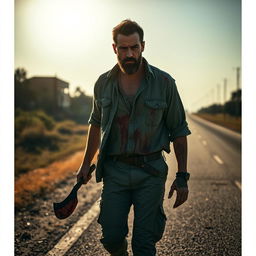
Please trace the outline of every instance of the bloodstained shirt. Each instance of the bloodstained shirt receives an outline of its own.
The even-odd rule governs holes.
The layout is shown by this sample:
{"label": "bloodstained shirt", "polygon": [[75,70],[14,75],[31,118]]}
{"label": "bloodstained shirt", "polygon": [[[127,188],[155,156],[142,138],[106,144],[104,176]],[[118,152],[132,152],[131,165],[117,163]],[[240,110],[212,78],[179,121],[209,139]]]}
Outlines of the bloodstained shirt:
{"label": "bloodstained shirt", "polygon": [[111,155],[130,154],[141,154],[143,155],[163,150],[170,153],[170,142],[174,141],[177,137],[189,135],[191,133],[189,129],[186,121],[184,108],[177,89],[175,81],[169,74],[157,68],[152,66],[143,58],[143,62],[145,75],[137,92],[132,100],[127,98],[120,90],[118,83],[118,72],[120,72],[118,64],[109,72],[102,75],[95,85],[93,108],[89,121],[90,124],[101,127],[102,135],[102,140],[105,135],[105,154]]}

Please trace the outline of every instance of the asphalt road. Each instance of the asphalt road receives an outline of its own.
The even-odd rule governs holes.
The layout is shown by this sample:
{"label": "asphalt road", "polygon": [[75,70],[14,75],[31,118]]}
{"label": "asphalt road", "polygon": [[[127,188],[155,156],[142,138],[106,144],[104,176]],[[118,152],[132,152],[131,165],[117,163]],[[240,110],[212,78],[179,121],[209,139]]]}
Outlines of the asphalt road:
{"label": "asphalt road", "polygon": [[[187,117],[192,134],[188,137],[189,147],[189,155],[188,164],[191,175],[191,179],[189,183],[190,191],[189,201],[175,210],[171,207],[174,203],[174,199],[167,199],[167,194],[177,169],[176,161],[173,153],[166,156],[168,162],[169,168],[168,180],[166,186],[166,194],[164,204],[165,211],[168,219],[166,229],[163,238],[157,245],[158,255],[174,255],[172,256],[202,255],[217,256],[228,255],[232,256],[241,255],[241,191],[239,187],[241,183],[241,160],[240,155],[241,151],[240,146],[241,140],[238,134],[195,117]],[[100,226],[94,221],[88,229],[68,252],[65,256],[82,255],[107,255],[99,244],[100,232]],[[132,229],[132,210],[129,218],[130,230]],[[128,238],[131,239],[131,231]]]}
{"label": "asphalt road", "polygon": [[[197,255],[222,256],[227,255],[234,256],[241,255],[241,144],[241,135],[193,116],[188,116],[188,121],[192,134],[188,138],[189,149],[188,166],[191,177],[189,184],[190,193],[188,201],[177,209],[173,209],[174,199],[167,199],[168,192],[175,175],[177,167],[173,149],[170,155],[166,155],[169,168],[164,205],[167,221],[166,229],[163,238],[157,245],[157,255],[180,256]],[[97,184],[93,180],[79,192],[79,205],[74,214],[68,219],[64,221],[56,220],[51,210],[52,201],[60,201],[73,184],[75,178],[72,178],[46,197],[38,200],[37,204],[28,211],[21,212],[16,222],[21,228],[30,223],[26,232],[20,233],[16,240],[16,255],[29,256],[53,255],[60,256],[104,256],[108,255],[104,250],[99,241],[101,234],[100,226],[96,222],[97,214],[92,218],[92,213],[87,219],[92,221],[87,223],[89,227],[84,231],[75,223],[94,206],[97,212],[97,202],[100,195],[101,184]],[[129,220],[130,231],[127,240],[131,240],[132,220],[133,216],[131,208]],[[68,239],[76,236],[81,231],[76,240],[71,243]],[[66,238],[59,244],[60,239],[66,234]],[[19,224],[24,220],[24,226]],[[132,255],[131,250],[129,245],[130,255]],[[34,218],[32,212],[36,212]]]}

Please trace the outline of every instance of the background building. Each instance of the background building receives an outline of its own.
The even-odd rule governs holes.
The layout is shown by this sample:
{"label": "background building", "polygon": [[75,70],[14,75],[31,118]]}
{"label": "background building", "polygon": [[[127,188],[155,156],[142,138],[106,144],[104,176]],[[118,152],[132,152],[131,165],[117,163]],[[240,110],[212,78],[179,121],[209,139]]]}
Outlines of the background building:
{"label": "background building", "polygon": [[69,82],[68,83],[56,77],[33,77],[26,80],[26,87],[30,92],[32,97],[27,99],[31,108],[41,108],[47,110],[56,110],[70,107]]}

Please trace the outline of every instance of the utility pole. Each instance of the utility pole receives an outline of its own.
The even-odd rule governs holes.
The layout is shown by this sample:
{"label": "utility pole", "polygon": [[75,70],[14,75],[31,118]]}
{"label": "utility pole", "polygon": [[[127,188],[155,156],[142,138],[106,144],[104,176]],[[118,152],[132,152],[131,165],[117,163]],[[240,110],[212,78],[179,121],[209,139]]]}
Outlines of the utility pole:
{"label": "utility pole", "polygon": [[217,104],[220,104],[220,86],[221,85],[217,84],[217,97],[216,101],[217,99]]}
{"label": "utility pole", "polygon": [[236,67],[236,78],[237,92],[239,90],[240,86],[240,67]]}
{"label": "utility pole", "polygon": [[224,78],[224,85],[223,90],[224,88],[223,92],[223,96],[224,104],[226,103],[226,99],[227,85],[227,80],[228,79]]}
{"label": "utility pole", "polygon": [[224,89],[223,93],[223,97],[224,103],[223,102],[224,112],[224,121],[226,118],[226,112],[225,107],[226,99],[227,85],[227,80],[228,79],[224,78],[224,85],[223,89]]}
{"label": "utility pole", "polygon": [[240,80],[240,67],[236,67],[236,79],[237,89],[235,101],[236,101],[236,106],[235,104],[236,112],[236,116],[238,119],[239,113],[239,96]]}

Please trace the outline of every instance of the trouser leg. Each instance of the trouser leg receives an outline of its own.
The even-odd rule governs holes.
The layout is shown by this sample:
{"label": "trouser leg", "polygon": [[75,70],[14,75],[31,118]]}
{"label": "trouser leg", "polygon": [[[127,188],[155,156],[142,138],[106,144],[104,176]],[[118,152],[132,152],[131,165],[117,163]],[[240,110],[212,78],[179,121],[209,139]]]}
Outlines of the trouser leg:
{"label": "trouser leg", "polygon": [[101,210],[98,222],[101,224],[102,228],[103,237],[101,241],[107,251],[116,256],[120,256],[127,255],[127,248],[126,237],[128,233],[128,229],[127,220],[131,204],[134,204],[134,218],[132,246],[134,256],[154,256],[156,252],[155,246],[156,242],[160,240],[164,231],[166,218],[162,208],[164,193],[164,189],[168,168],[163,159],[152,161],[150,164],[159,170],[159,176],[155,177],[140,169],[120,163],[113,163],[110,161],[105,164],[104,188],[102,193]]}
{"label": "trouser leg", "polygon": [[110,181],[105,181],[103,189],[101,199],[100,213],[98,221],[102,228],[102,239],[100,240],[104,247],[111,255],[116,256],[123,256],[128,255],[127,250],[127,244],[126,237],[128,233],[128,226],[127,221],[130,208],[131,204],[131,194],[129,191]]}
{"label": "trouser leg", "polygon": [[164,190],[165,180],[153,177],[141,188],[135,190],[133,194],[134,212],[134,223],[133,228],[132,247],[134,256],[155,256],[156,252],[155,243],[161,239],[164,231],[166,219],[163,209],[163,204]]}

